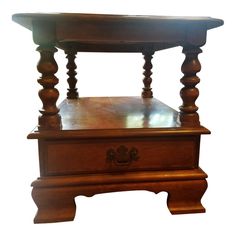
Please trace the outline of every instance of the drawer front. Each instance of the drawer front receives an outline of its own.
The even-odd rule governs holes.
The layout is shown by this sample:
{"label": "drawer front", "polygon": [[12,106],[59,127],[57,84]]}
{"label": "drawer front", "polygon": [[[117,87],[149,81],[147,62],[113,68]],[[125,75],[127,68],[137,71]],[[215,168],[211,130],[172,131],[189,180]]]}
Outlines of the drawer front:
{"label": "drawer front", "polygon": [[85,140],[74,140],[40,141],[39,147],[40,151],[41,173],[43,175],[60,175],[73,174],[88,173],[111,172],[124,171],[177,169],[188,169],[197,167],[198,163],[199,147],[199,136],[185,136],[181,137],[164,137],[144,139],[105,139],[95,140],[91,139]]}

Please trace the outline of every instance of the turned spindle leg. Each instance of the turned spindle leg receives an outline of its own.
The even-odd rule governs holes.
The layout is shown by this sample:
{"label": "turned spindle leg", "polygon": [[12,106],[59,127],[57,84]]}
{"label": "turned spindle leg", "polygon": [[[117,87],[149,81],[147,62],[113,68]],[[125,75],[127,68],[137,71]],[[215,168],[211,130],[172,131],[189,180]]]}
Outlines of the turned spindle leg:
{"label": "turned spindle leg", "polygon": [[67,73],[69,77],[67,80],[67,81],[69,85],[67,96],[68,99],[76,99],[78,98],[78,94],[76,86],[77,81],[76,76],[76,69],[77,67],[75,62],[76,54],[77,52],[73,50],[68,50],[64,52],[68,55],[67,56],[68,62],[66,68],[67,66],[68,71]]}
{"label": "turned spindle leg", "polygon": [[40,110],[41,116],[39,116],[39,130],[54,129],[59,129],[61,126],[61,118],[58,113],[60,109],[56,106],[56,102],[59,96],[58,90],[54,87],[58,82],[58,78],[54,74],[57,72],[58,68],[57,64],[54,58],[54,53],[58,50],[53,46],[49,45],[45,46],[41,45],[37,49],[40,53],[40,59],[37,66],[38,71],[43,75],[38,79],[38,83],[44,87],[39,92],[39,96],[43,104],[43,108]]}
{"label": "turned spindle leg", "polygon": [[195,104],[195,102],[199,95],[199,90],[195,87],[200,81],[199,77],[196,75],[201,69],[201,65],[198,59],[198,54],[202,52],[202,50],[198,47],[193,46],[183,47],[183,52],[186,56],[181,69],[184,75],[180,81],[185,86],[181,89],[180,93],[181,99],[182,97],[183,102],[182,106],[179,107],[180,111],[180,121],[182,126],[192,126],[190,127],[198,126],[200,125],[199,116],[197,112],[198,108]]}
{"label": "turned spindle leg", "polygon": [[152,73],[151,68],[152,70],[152,65],[151,61],[153,57],[154,52],[150,51],[146,52],[143,52],[143,54],[145,62],[143,67],[144,71],[143,73],[144,77],[143,81],[144,85],[144,87],[142,93],[142,97],[145,98],[152,98],[153,96],[153,94],[151,86],[152,79],[151,77]]}

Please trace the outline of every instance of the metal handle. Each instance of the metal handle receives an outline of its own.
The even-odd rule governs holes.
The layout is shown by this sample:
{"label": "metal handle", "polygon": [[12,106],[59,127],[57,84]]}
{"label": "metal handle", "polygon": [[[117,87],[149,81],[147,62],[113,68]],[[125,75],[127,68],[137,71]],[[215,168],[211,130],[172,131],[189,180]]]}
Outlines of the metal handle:
{"label": "metal handle", "polygon": [[136,161],[139,159],[138,155],[138,151],[137,149],[133,147],[129,150],[128,148],[123,145],[120,145],[116,150],[112,148],[110,148],[107,152],[107,161],[112,162],[116,165],[119,166],[127,166],[131,164],[133,162],[131,161]]}

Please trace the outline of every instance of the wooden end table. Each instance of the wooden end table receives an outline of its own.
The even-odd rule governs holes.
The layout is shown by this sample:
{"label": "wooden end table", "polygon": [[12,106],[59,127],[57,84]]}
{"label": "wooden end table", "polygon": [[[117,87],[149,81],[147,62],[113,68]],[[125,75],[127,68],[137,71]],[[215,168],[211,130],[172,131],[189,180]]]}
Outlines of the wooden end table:
{"label": "wooden end table", "polygon": [[[92,196],[99,193],[133,190],[147,190],[157,193],[165,190],[168,194],[167,204],[171,214],[195,213],[206,212],[200,201],[207,187],[206,175],[199,167],[199,158],[200,136],[204,134],[210,134],[209,130],[200,125],[199,117],[195,103],[199,93],[196,87],[200,80],[196,74],[200,71],[201,66],[197,55],[203,51],[199,48],[206,43],[206,31],[224,24],[222,20],[205,17],[175,17],[112,15],[80,14],[64,14],[13,14],[13,20],[32,31],[34,41],[38,46],[37,50],[41,55],[37,68],[41,75],[37,82],[43,87],[39,92],[39,96],[43,104],[36,129],[28,135],[28,139],[38,139],[40,171],[40,177],[32,183],[32,196],[38,208],[34,223],[66,221],[74,219],[76,208],[74,198],[79,195]],[[140,97],[84,97],[80,98],[76,86],[76,68],[75,59],[77,52],[141,52],[144,57],[144,86]],[[176,111],[153,97],[151,86],[152,64],[151,62],[154,52],[181,45],[186,56],[181,69],[183,73],[181,80],[183,87],[179,93],[184,103],[179,107],[180,111]],[[53,56],[58,48],[64,50],[67,56],[68,81],[69,87],[66,99],[59,106],[55,105],[60,94],[55,87],[59,81],[55,74],[59,68]]]}

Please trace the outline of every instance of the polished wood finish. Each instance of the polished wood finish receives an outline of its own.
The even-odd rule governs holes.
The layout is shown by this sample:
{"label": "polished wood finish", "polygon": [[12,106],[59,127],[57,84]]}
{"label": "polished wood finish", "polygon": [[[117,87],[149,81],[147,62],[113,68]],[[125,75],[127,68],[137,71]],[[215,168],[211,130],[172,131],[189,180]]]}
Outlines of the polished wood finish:
{"label": "polished wood finish", "polygon": [[146,128],[146,129],[153,128],[168,128],[179,127],[180,125],[178,117],[179,116],[178,112],[156,99],[144,99],[140,97],[84,97],[76,100],[65,99],[60,106],[60,113],[62,117],[62,130],[72,130],[111,129],[117,129],[124,130],[122,129],[141,128],[139,129]]}
{"label": "polished wood finish", "polygon": [[[205,17],[174,17],[140,16],[81,14],[64,14],[19,14],[13,15],[13,20],[31,30],[41,56],[38,66],[38,70],[42,75],[38,81],[43,87],[39,94],[43,104],[38,125],[28,136],[29,139],[37,139],[39,148],[40,177],[32,183],[32,196],[38,209],[34,222],[38,223],[55,222],[73,220],[75,215],[76,207],[74,198],[79,195],[90,196],[101,193],[117,191],[140,190],[147,190],[156,193],[163,191],[168,192],[167,206],[172,214],[195,213],[205,212],[201,199],[207,187],[206,174],[199,168],[199,159],[200,139],[202,134],[210,134],[209,130],[200,125],[200,121],[195,102],[199,93],[196,87],[200,80],[197,75],[201,68],[198,58],[201,48],[206,42],[206,31],[224,24],[222,20]],[[144,86],[141,97],[89,97],[79,98],[76,86],[76,72],[75,55],[79,52],[138,52],[144,55],[143,78]],[[151,60],[155,52],[182,45],[185,58],[182,67],[183,77],[180,82],[184,85],[180,92],[183,103],[180,107],[180,112],[176,111],[160,101],[154,98],[151,86],[152,64]],[[69,87],[66,99],[58,106],[56,104],[59,94],[55,87],[58,81],[55,75],[57,71],[57,64],[53,56],[57,48],[64,50],[67,56],[68,81]]]}
{"label": "polished wood finish", "polygon": [[171,136],[178,135],[178,136],[191,135],[209,134],[209,130],[201,126],[191,128],[182,126],[179,120],[179,113],[155,98],[149,99],[148,98],[144,99],[140,97],[84,97],[77,99],[66,99],[59,105],[62,124],[61,130],[47,130],[39,131],[37,127],[33,132],[28,135],[28,138],[33,139],[54,138],[52,139],[77,138],[89,138],[94,137],[98,138],[109,137],[141,137]]}

